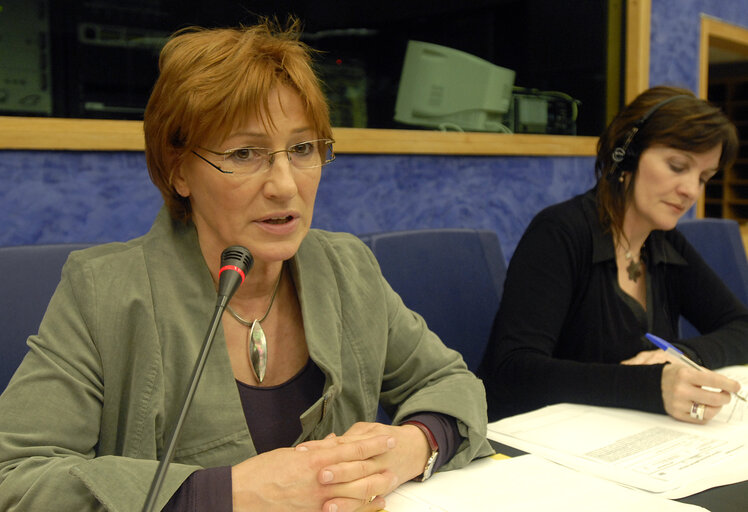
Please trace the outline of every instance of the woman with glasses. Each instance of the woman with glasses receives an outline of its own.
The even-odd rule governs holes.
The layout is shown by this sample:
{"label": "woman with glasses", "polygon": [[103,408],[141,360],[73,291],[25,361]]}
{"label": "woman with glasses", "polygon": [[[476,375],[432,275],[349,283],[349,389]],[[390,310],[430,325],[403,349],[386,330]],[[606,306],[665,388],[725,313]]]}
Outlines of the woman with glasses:
{"label": "woman with glasses", "polygon": [[[468,371],[459,354],[446,348],[417,315],[407,309],[384,280],[370,251],[354,236],[309,229],[322,167],[334,160],[332,133],[325,99],[310,64],[310,50],[298,40],[298,25],[283,29],[266,23],[243,29],[189,29],[175,34],[161,51],[159,76],[145,113],[146,156],[149,172],[166,203],[148,234],[126,243],[109,244],[72,254],[37,335],[30,338],[31,350],[0,400],[0,510],[140,510],[182,402],[215,301],[221,255],[228,246],[241,245],[250,250],[255,264],[227,306],[156,502],[157,510],[258,510],[373,511],[384,507],[384,496],[406,481],[427,477],[437,467],[456,468],[492,451],[485,440],[485,398],[481,383]],[[375,422],[379,404],[393,419],[392,426]]]}

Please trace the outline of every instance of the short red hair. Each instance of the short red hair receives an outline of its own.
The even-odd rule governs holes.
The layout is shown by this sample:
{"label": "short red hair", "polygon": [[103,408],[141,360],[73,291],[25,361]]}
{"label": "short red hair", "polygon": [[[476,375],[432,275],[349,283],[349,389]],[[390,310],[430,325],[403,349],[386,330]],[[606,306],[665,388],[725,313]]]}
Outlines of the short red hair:
{"label": "short red hair", "polygon": [[210,29],[192,27],[176,32],[162,49],[159,60],[159,75],[145,111],[144,122],[146,160],[151,179],[161,192],[172,218],[186,222],[191,219],[192,212],[189,199],[179,195],[173,187],[172,176],[187,153],[208,141],[226,137],[238,126],[255,116],[272,126],[272,120],[266,117],[270,93],[280,85],[289,86],[298,93],[305,105],[310,122],[320,138],[332,138],[328,106],[319,81],[312,67],[311,49],[299,40],[300,23],[291,19],[287,27],[281,29],[276,22],[265,20],[260,24],[249,27]]}

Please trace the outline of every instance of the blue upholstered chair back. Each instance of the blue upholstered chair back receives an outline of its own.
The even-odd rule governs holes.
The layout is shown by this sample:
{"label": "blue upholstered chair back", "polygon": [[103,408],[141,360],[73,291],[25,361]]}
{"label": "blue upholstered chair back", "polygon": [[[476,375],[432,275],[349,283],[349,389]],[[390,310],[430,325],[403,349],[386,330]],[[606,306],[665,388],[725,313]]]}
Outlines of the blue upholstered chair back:
{"label": "blue upholstered chair back", "polygon": [[[731,290],[744,304],[748,305],[748,262],[739,227],[736,221],[728,219],[712,218],[682,220],[677,228],[694,247]],[[685,338],[698,335],[698,331],[681,317],[681,335]]]}
{"label": "blue upholstered chair back", "polygon": [[497,235],[493,231],[468,229],[425,229],[362,235],[361,239],[370,246],[380,265],[384,276],[408,307],[422,315],[431,329],[438,335],[446,345],[460,352],[471,370],[475,371],[482,359],[502,293],[506,270],[506,264]]}
{"label": "blue upholstered chair back", "polygon": [[[506,270],[505,260],[496,233],[488,230],[456,229],[427,229],[364,235],[360,237],[372,248],[386,278],[408,307],[418,312],[447,345],[461,352],[470,369],[475,371],[481,360],[501,297]],[[53,244],[10,247],[0,247],[0,322],[2,341],[0,363],[0,390],[4,389],[27,350],[26,339],[36,333],[49,301],[59,281],[61,269],[70,251],[85,248],[89,244]]]}
{"label": "blue upholstered chair back", "polygon": [[4,389],[27,351],[26,341],[29,336],[36,333],[50,299],[60,279],[61,269],[70,251],[87,247],[87,244],[52,244],[9,247],[0,247],[0,335],[2,339],[0,346],[0,392]]}

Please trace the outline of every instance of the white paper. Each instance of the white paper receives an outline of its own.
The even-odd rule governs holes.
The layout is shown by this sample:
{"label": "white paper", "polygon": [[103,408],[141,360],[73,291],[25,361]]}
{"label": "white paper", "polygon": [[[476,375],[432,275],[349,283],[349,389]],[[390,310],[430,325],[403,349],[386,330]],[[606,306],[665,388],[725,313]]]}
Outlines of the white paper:
{"label": "white paper", "polygon": [[648,493],[624,487],[608,481],[586,475],[532,455],[524,455],[501,461],[491,457],[475,461],[463,469],[437,473],[424,483],[408,482],[386,497],[386,512],[478,512],[482,511],[523,512],[544,511],[605,512],[655,511],[659,512],[698,511],[704,508],[673,501]]}
{"label": "white paper", "polygon": [[558,404],[489,424],[488,438],[540,456],[583,472],[670,498],[681,498],[716,486],[748,480],[748,422],[732,422],[714,421],[706,425],[696,425],[678,421],[668,416],[624,409],[606,408],[573,404]]}
{"label": "white paper", "polygon": [[[748,402],[740,400],[733,395],[730,403],[722,408],[719,414],[712,419],[713,422],[722,422],[731,423],[748,422]],[[741,383],[742,387],[741,392],[741,396],[748,396],[748,365],[725,367],[716,371]]]}

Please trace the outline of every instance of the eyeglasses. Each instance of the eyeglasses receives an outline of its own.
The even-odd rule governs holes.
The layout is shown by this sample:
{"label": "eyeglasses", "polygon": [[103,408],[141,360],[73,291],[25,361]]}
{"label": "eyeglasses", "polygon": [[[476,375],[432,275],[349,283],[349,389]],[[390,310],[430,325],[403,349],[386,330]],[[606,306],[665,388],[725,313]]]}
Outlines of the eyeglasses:
{"label": "eyeglasses", "polygon": [[334,140],[328,139],[319,139],[297,143],[285,149],[273,151],[267,148],[247,146],[221,152],[215,151],[200,146],[198,148],[223,158],[219,166],[215,164],[196,152],[192,151],[195,155],[223,173],[243,176],[262,173],[270,169],[274,162],[276,154],[285,152],[291,165],[297,169],[304,169],[315,168],[332,162],[335,158],[333,147]]}

